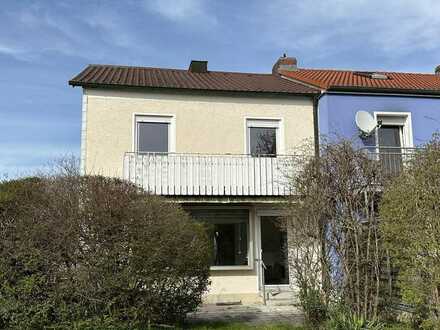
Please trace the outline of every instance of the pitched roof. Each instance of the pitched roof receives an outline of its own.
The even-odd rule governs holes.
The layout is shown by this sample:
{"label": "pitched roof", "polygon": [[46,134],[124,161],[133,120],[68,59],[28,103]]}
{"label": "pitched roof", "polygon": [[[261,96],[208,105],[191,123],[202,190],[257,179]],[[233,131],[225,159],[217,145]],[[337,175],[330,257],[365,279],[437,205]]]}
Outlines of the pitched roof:
{"label": "pitched roof", "polygon": [[319,69],[299,69],[296,71],[282,71],[281,74],[286,77],[323,89],[334,90],[346,90],[361,91],[363,90],[406,93],[440,94],[440,74],[434,74],[412,73],[388,72],[374,72]]}
{"label": "pitched roof", "polygon": [[254,92],[311,95],[317,92],[317,90],[298,83],[287,80],[277,75],[270,74],[248,73],[228,72],[210,71],[203,73],[196,73],[185,70],[144,67],[118,66],[112,65],[89,65],[80,73],[69,81],[69,85],[86,87],[93,86],[114,86],[160,88],[212,91],[243,92]]}

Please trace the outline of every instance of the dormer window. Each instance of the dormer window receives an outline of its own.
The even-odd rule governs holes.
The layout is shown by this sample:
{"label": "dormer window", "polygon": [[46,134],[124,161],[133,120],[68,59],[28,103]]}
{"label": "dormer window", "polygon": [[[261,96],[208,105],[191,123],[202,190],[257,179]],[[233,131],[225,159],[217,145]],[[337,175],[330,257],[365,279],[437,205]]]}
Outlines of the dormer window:
{"label": "dormer window", "polygon": [[387,80],[391,79],[390,77],[383,73],[374,72],[370,72],[358,71],[359,72],[354,72],[354,75],[365,77],[370,79],[383,80]]}

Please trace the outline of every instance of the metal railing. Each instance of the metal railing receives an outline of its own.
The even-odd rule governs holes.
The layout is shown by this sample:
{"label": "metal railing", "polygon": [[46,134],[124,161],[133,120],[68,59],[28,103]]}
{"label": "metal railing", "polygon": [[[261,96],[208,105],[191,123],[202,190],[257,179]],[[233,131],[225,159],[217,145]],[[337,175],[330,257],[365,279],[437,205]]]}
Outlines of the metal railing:
{"label": "metal railing", "polygon": [[229,155],[167,153],[139,153],[127,152],[124,157],[124,178],[154,194],[183,196],[205,195],[220,196],[285,196],[290,194],[287,176],[294,167],[295,156],[259,157],[254,157],[250,155]]}
{"label": "metal railing", "polygon": [[381,168],[383,172],[386,176],[398,176],[406,164],[410,161],[418,148],[387,147],[366,147],[362,148],[367,154],[370,159],[377,160],[380,164]]}

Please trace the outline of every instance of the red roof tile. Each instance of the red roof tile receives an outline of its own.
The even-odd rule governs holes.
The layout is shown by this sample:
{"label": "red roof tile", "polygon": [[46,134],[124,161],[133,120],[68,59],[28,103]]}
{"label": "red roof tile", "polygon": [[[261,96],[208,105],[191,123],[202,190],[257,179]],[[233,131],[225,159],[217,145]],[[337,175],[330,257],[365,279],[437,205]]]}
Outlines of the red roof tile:
{"label": "red roof tile", "polygon": [[[299,69],[296,71],[282,71],[281,74],[285,77],[293,79],[322,89],[357,90],[398,91],[412,93],[429,93],[436,94],[440,93],[440,74],[434,74],[412,73],[388,72],[370,72],[337,70],[311,69]],[[372,73],[380,75],[385,75],[388,79],[373,78]]]}
{"label": "red roof tile", "polygon": [[318,90],[287,80],[277,75],[266,74],[210,71],[203,73],[197,73],[184,70],[143,67],[137,67],[106,65],[89,65],[79,74],[70,80],[69,84],[73,86],[114,86],[137,87],[163,88],[214,91],[241,92],[251,92],[297,94],[302,95],[307,94],[314,95]]}

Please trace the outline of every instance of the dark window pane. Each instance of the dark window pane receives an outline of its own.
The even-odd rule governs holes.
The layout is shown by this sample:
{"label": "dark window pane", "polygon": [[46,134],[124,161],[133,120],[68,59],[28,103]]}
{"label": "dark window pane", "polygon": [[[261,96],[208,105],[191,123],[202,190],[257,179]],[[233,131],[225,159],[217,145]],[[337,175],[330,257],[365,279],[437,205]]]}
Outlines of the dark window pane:
{"label": "dark window pane", "polygon": [[379,145],[380,147],[384,146],[389,147],[401,147],[400,134],[401,127],[399,126],[383,126],[379,128]]}
{"label": "dark window pane", "polygon": [[212,237],[213,241],[213,258],[212,265],[247,265],[247,223],[243,222],[238,223],[220,224],[214,224],[213,227]]}
{"label": "dark window pane", "polygon": [[248,130],[250,130],[250,153],[255,156],[262,155],[276,155],[276,128],[264,128],[252,127]]}
{"label": "dark window pane", "polygon": [[159,123],[139,122],[137,127],[138,131],[138,152],[168,152],[168,123]]}
{"label": "dark window pane", "polygon": [[189,210],[193,217],[202,221],[206,224],[208,232],[210,237],[212,250],[212,260],[211,264],[214,266],[229,266],[248,265],[248,231],[249,215],[248,210],[229,210],[207,209],[201,210]]}
{"label": "dark window pane", "polygon": [[380,158],[382,165],[383,169],[387,175],[394,175],[400,173],[402,166],[402,150],[400,149],[402,145],[400,136],[401,126],[383,126],[379,128],[378,133],[379,146]]}
{"label": "dark window pane", "polygon": [[264,274],[265,284],[270,285],[289,284],[289,271],[288,260],[287,237],[287,232],[279,227],[277,217],[263,216],[265,217],[261,217],[261,234],[262,256],[265,266]]}

